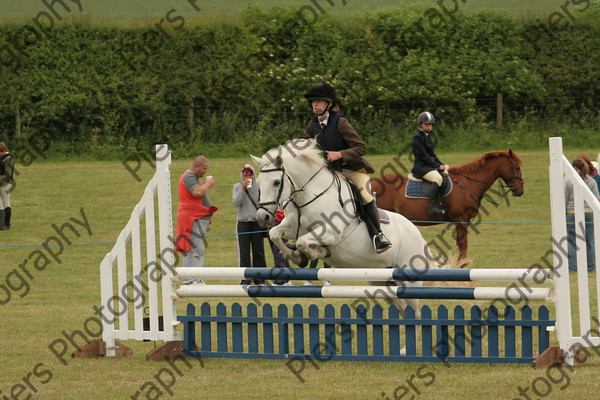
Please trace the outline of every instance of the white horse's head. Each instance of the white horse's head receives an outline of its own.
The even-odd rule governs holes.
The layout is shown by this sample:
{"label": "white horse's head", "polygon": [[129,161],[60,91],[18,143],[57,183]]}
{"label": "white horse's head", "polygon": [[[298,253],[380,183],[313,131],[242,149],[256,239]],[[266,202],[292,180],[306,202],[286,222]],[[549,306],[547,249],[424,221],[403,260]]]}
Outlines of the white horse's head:
{"label": "white horse's head", "polygon": [[315,139],[293,139],[276,148],[270,150],[260,158],[250,155],[260,170],[257,180],[260,189],[259,200],[259,208],[256,215],[258,224],[263,228],[272,226],[278,208],[282,207],[285,201],[289,198],[292,191],[299,183],[296,178],[300,173],[305,174],[315,167],[322,167],[325,163],[321,151],[317,148]]}

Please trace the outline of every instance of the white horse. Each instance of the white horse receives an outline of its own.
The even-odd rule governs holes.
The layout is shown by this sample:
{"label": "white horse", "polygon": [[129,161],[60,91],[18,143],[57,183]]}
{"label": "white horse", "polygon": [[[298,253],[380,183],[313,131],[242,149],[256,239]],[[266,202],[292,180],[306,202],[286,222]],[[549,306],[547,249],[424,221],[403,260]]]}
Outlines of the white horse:
{"label": "white horse", "polygon": [[[366,225],[357,215],[350,186],[341,174],[329,169],[314,139],[296,139],[269,151],[261,158],[251,156],[261,171],[257,179],[260,190],[259,205],[257,220],[262,227],[271,227],[278,207],[284,207],[285,217],[279,225],[269,231],[270,239],[279,247],[284,256],[297,264],[319,258],[335,267],[346,268],[440,268],[428,250],[428,246],[417,227],[400,214],[388,212],[390,222],[381,224],[382,231],[393,245],[390,250],[380,254],[376,254]],[[420,314],[419,302],[415,299],[400,299],[397,303],[403,317],[405,305],[410,304]],[[296,240],[296,251],[287,247],[282,239]],[[402,282],[403,286],[422,286],[422,282]],[[369,282],[370,285],[385,286],[383,282]]]}

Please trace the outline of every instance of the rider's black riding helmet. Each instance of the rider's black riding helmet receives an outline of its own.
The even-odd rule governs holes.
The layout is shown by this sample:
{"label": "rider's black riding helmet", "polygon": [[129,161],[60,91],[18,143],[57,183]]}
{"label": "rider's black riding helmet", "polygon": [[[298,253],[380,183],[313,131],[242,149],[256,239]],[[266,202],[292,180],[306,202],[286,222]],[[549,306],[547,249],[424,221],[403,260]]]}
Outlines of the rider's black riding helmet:
{"label": "rider's black riding helmet", "polygon": [[314,100],[323,100],[332,103],[332,107],[338,104],[336,93],[334,87],[328,83],[324,82],[319,82],[311,87],[308,91],[304,96],[310,104]]}

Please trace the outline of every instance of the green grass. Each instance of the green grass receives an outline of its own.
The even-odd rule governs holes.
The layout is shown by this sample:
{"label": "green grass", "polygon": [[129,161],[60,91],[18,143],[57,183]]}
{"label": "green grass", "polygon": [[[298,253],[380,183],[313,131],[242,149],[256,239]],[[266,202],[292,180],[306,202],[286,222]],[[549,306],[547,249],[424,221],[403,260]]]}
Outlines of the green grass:
{"label": "green grass", "polygon": [[[139,172],[143,182],[136,182],[119,162],[36,162],[30,167],[22,168],[17,187],[12,194],[13,229],[0,233],[0,245],[20,245],[0,248],[0,284],[6,284],[6,274],[23,264],[32,274],[29,293],[23,297],[16,296],[7,304],[0,307],[0,397],[23,386],[25,391],[19,398],[32,394],[32,399],[128,399],[147,382],[157,382],[152,377],[169,364],[145,362],[145,355],[155,347],[155,343],[126,341],[135,354],[125,359],[68,359],[65,366],[49,350],[50,344],[77,330],[83,330],[85,321],[95,315],[92,307],[100,304],[99,263],[112,246],[102,242],[114,242],[127,221],[154,171],[145,163]],[[452,364],[449,368],[442,365],[407,363],[335,362],[317,364],[318,368],[307,366],[302,384],[291,374],[284,361],[208,359],[190,368],[178,363],[183,376],[176,375],[177,381],[172,389],[176,399],[362,399],[393,398],[394,391],[412,379],[419,393],[413,393],[417,399],[459,399],[472,398],[503,399],[519,397],[518,387],[530,386],[535,379],[546,376],[547,370],[533,370],[529,365],[478,365]],[[491,213],[483,221],[510,223],[505,225],[479,225],[481,234],[469,234],[469,251],[476,268],[526,268],[535,263],[550,249],[550,227],[549,223],[548,151],[522,152],[515,149],[524,162],[525,194],[520,198],[510,198],[510,206],[488,207]],[[236,266],[235,219],[235,209],[231,203],[231,187],[239,180],[239,168],[248,158],[212,158],[209,173],[217,179],[210,198],[220,208],[214,219],[211,235],[229,235],[210,238],[205,266]],[[594,398],[600,387],[597,376],[600,357],[593,356],[589,366],[580,368],[562,378],[558,371],[554,371],[551,393],[544,398]],[[91,237],[75,224],[81,237],[67,230],[66,235],[75,243],[99,243],[64,247],[58,262],[43,263],[32,255],[49,236],[56,235],[51,224],[60,226],[71,218],[81,220],[80,208],[84,208],[92,233]],[[188,167],[189,161],[177,160],[171,168],[174,206],[177,207],[176,183],[181,173]],[[439,153],[441,159],[450,164],[464,163],[475,158],[476,153]],[[368,157],[378,170],[393,158],[391,154]],[[420,228],[426,238],[433,238],[445,228],[440,226]],[[432,372],[436,380],[426,386],[427,379],[413,378],[419,368],[421,375]],[[449,306],[487,303],[449,301]],[[580,153],[570,149],[566,154],[570,159]],[[599,149],[585,149],[587,154],[593,157]],[[299,301],[303,304],[322,301],[316,299]],[[29,381],[38,393],[34,394],[25,381]],[[178,302],[180,314],[187,302]],[[423,303],[434,306],[441,302],[427,301]],[[83,344],[81,337],[74,337],[77,344]],[[67,355],[73,351],[73,346],[68,345]]]}
{"label": "green grass", "polygon": [[[181,16],[192,21],[196,18],[212,18],[218,16],[234,17],[238,15],[238,11],[249,3],[247,0],[235,0],[217,1],[198,0],[194,3],[201,9],[198,13],[187,1],[159,0],[130,0],[126,1],[114,0],[97,1],[93,2],[82,0],[83,12],[79,13],[76,3],[71,0],[65,0],[65,4],[71,9],[71,16],[78,14],[99,23],[155,23],[166,15],[169,10],[175,9],[173,16]],[[501,1],[479,0],[467,0],[466,4],[460,3],[462,9],[469,11],[478,11],[486,9],[500,10],[519,17],[546,17],[566,2],[562,0],[552,0],[548,1],[538,0],[523,1],[513,0]],[[424,4],[438,7],[434,1],[416,0],[395,1],[391,0],[358,1],[347,1],[345,6],[341,0],[335,0],[335,6],[331,6],[327,0],[319,0],[318,4],[327,12],[340,15],[369,11],[382,7],[395,7],[410,4]],[[28,22],[40,12],[47,9],[40,0],[21,0],[6,2],[2,7],[1,19],[8,20],[14,19]],[[262,4],[266,8],[281,4],[312,5],[308,0],[302,1],[261,0],[252,3]],[[68,13],[59,4],[54,8],[63,16]],[[452,0],[446,0],[443,4],[449,9],[453,9],[454,5]],[[577,6],[569,6],[573,9],[581,8],[584,4]]]}

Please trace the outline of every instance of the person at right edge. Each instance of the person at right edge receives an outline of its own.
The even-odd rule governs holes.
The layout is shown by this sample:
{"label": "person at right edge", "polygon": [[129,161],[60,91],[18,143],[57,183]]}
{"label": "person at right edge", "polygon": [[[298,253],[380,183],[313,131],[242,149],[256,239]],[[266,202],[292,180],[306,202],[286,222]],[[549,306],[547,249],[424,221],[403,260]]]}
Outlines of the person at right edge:
{"label": "person at right edge", "polygon": [[9,153],[7,145],[0,141],[0,230],[7,230],[11,228],[11,219],[12,211],[10,201],[10,195],[15,183],[13,175],[14,175],[14,159],[13,154]]}
{"label": "person at right edge", "polygon": [[363,207],[369,221],[365,221],[370,235],[373,239],[373,243],[376,253],[382,253],[390,248],[391,244],[383,234],[381,230],[379,216],[375,200],[370,189],[370,182],[368,174],[376,172],[371,164],[363,157],[367,151],[366,147],[359,135],[346,118],[338,109],[338,101],[334,87],[327,82],[319,82],[311,87],[304,96],[308,101],[312,108],[314,115],[308,123],[303,133],[302,138],[316,138],[318,144],[324,152],[331,168],[342,173],[346,177],[357,187],[360,193]]}
{"label": "person at right edge", "polygon": [[414,165],[411,171],[416,178],[423,179],[433,183],[431,191],[429,195],[428,215],[432,217],[446,212],[437,206],[438,199],[442,196],[441,189],[443,182],[442,172],[448,174],[449,166],[442,163],[435,154],[435,145],[431,138],[431,132],[435,123],[434,115],[429,112],[424,112],[418,115],[417,122],[419,126],[419,130],[414,136],[412,140],[412,146],[414,157]]}

